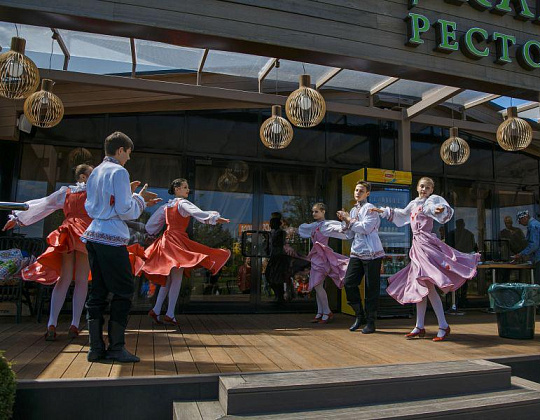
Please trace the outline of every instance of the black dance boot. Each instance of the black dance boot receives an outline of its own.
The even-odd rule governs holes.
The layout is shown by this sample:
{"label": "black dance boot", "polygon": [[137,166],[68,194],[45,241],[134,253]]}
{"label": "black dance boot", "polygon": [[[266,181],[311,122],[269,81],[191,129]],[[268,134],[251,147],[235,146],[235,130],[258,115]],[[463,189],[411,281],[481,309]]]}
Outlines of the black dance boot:
{"label": "black dance boot", "polygon": [[109,345],[106,354],[107,359],[123,363],[130,363],[139,362],[140,358],[130,353],[125,347],[125,327],[120,323],[113,321],[109,321],[108,327]]}
{"label": "black dance boot", "polygon": [[368,313],[366,326],[360,331],[364,334],[370,334],[375,332],[376,331],[375,327],[376,313],[371,312],[373,313]]}
{"label": "black dance boot", "polygon": [[366,321],[366,320],[363,309],[360,303],[356,303],[358,304],[349,304],[354,311],[356,316],[355,322],[353,324],[349,329],[352,333],[358,329],[367,322]]}
{"label": "black dance boot", "polygon": [[89,333],[90,347],[89,351],[87,355],[87,360],[90,362],[95,362],[105,358],[106,354],[105,348],[105,344],[103,340],[103,319],[92,319],[88,321],[88,329]]}

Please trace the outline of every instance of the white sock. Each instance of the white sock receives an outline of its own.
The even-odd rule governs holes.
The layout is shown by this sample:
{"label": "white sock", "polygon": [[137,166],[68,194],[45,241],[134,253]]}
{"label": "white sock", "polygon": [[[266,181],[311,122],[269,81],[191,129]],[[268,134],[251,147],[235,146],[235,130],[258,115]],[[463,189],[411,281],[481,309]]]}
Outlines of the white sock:
{"label": "white sock", "polygon": [[154,308],[153,309],[154,313],[159,316],[161,313],[162,307],[166,297],[169,290],[170,282],[170,276],[168,276],[166,281],[166,285],[164,286],[160,286],[160,287]]}
{"label": "white sock", "polygon": [[445,335],[445,329],[449,327],[445,317],[443,306],[441,299],[434,286],[430,284],[429,288],[429,292],[428,296],[434,311],[437,317],[438,322],[439,326],[439,331],[437,335],[440,337]]}
{"label": "white sock", "polygon": [[48,327],[52,325],[56,327],[58,322],[58,318],[66,298],[67,292],[71,283],[71,279],[67,277],[61,277],[55,285],[51,295],[50,308],[50,315],[48,323]]}
{"label": "white sock", "polygon": [[77,279],[75,281],[75,286],[73,295],[72,306],[73,311],[71,324],[78,328],[80,323],[81,315],[83,310],[87,295],[88,289],[88,274],[85,278]]}
{"label": "white sock", "polygon": [[181,287],[182,280],[183,274],[183,268],[173,268],[171,271],[169,276],[171,280],[169,288],[169,298],[167,311],[166,315],[173,319],[176,319],[174,314],[177,301]]}
{"label": "white sock", "polygon": [[419,330],[424,328],[425,322],[425,317],[427,306],[427,299],[428,298],[424,297],[421,302],[417,303],[416,305],[417,317],[416,326],[414,330],[411,332],[418,332]]}
{"label": "white sock", "polygon": [[324,281],[319,284],[320,285],[315,286],[316,295],[319,303],[320,301],[320,305],[318,313],[322,313],[323,315],[323,319],[325,319],[324,315],[326,315],[326,319],[328,319],[327,315],[331,312],[329,307],[328,298],[327,294],[324,288]]}
{"label": "white sock", "polygon": [[73,294],[72,307],[72,319],[71,324],[78,328],[80,323],[81,316],[88,292],[88,276],[90,271],[88,259],[86,255],[77,251],[76,254],[75,285]]}

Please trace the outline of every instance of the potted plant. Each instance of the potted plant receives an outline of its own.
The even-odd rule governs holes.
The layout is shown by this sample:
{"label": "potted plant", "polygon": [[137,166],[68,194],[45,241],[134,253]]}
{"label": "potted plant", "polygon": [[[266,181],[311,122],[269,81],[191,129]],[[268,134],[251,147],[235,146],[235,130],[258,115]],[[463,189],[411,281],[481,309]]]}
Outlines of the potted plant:
{"label": "potted plant", "polygon": [[0,353],[0,420],[7,420],[12,418],[13,412],[13,408],[15,400],[16,386],[15,374],[11,368],[11,363],[3,357],[3,353]]}

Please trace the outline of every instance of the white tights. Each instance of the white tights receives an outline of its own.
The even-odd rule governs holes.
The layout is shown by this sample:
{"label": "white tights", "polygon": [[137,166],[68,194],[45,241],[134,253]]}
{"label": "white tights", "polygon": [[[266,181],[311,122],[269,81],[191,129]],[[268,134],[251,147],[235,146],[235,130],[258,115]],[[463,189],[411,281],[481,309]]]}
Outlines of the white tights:
{"label": "white tights", "polygon": [[156,301],[153,311],[158,315],[160,315],[163,303],[167,295],[167,293],[169,297],[168,302],[168,306],[166,314],[169,317],[174,319],[175,317],[174,313],[181,286],[183,275],[183,268],[173,268],[167,278],[167,281],[165,286],[160,287]]}
{"label": "white tights", "polygon": [[48,326],[56,326],[58,322],[58,317],[63,306],[69,288],[74,277],[75,286],[74,290],[72,306],[73,311],[71,324],[78,328],[88,289],[89,262],[86,254],[77,251],[72,253],[63,254],[61,275],[54,288],[51,296],[50,309],[50,314]]}
{"label": "white tights", "polygon": [[317,308],[317,314],[321,314],[327,318],[329,313],[331,312],[328,301],[328,297],[326,292],[324,288],[324,280],[316,286],[314,288],[316,292]]}
{"label": "white tights", "polygon": [[432,306],[437,318],[440,329],[446,329],[448,326],[445,316],[443,307],[442,302],[439,295],[436,290],[434,285],[430,283],[428,287],[429,292],[427,297],[426,297],[420,302],[416,304],[417,314],[416,328],[412,331],[418,330],[424,328],[426,310],[427,308],[427,303],[428,297]]}

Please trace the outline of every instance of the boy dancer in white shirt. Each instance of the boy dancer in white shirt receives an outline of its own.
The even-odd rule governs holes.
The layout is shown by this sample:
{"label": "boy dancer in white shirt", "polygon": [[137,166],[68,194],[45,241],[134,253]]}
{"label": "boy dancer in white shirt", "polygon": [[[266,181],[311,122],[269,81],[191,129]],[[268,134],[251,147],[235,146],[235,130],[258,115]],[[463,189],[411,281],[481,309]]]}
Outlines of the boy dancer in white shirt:
{"label": "boy dancer in white shirt", "polygon": [[[367,202],[371,189],[371,183],[364,181],[359,181],[355,187],[354,196],[357,202],[356,206],[351,209],[350,213],[342,210],[337,212],[338,218],[344,222],[343,229],[348,238],[353,240],[351,247],[350,259],[344,281],[344,285],[348,303],[354,311],[356,316],[355,322],[349,329],[355,331],[366,322],[366,326],[362,329],[362,333],[367,334],[374,333],[380,289],[380,271],[382,258],[385,254],[378,233],[381,221],[369,210],[375,206]],[[365,275],[365,298],[366,316],[364,314],[359,287]]]}
{"label": "boy dancer in white shirt", "polygon": [[[137,219],[147,206],[153,205],[159,201],[154,193],[148,192],[145,185],[138,194],[133,192],[141,183],[137,181],[130,183],[128,171],[123,167],[129,159],[134,146],[130,138],[121,132],[115,132],[105,139],[104,147],[106,156],[101,164],[97,166],[87,182],[87,199],[85,205],[86,210],[93,221],[81,238],[86,244],[92,277],[88,301],[86,302],[90,347],[87,357],[89,362],[94,362],[105,358],[122,362],[137,362],[141,360],[125,349],[125,331],[134,288],[132,271],[126,246],[129,239],[129,231],[125,221]],[[102,334],[104,321],[103,314],[106,307],[109,291],[113,294],[110,307],[110,317],[108,326],[109,346],[106,352]]]}

